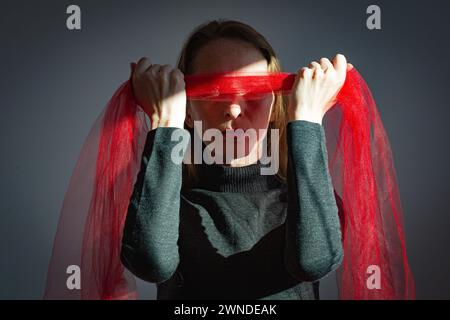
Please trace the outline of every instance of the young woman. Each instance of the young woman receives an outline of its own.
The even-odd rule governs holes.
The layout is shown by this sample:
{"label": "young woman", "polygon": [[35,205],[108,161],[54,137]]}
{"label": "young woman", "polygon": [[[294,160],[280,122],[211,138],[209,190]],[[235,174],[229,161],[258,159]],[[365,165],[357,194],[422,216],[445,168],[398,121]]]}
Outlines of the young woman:
{"label": "young woman", "polygon": [[[139,278],[157,284],[157,299],[319,299],[319,280],[333,272],[342,263],[343,253],[339,215],[339,199],[333,189],[329,172],[324,130],[322,120],[326,112],[333,106],[336,97],[345,80],[348,65],[344,56],[339,54],[331,60],[323,58],[299,70],[288,101],[284,101],[282,96],[273,94],[248,101],[238,94],[225,101],[187,101],[184,80],[185,75],[233,71],[255,73],[281,71],[280,64],[273,49],[263,36],[246,24],[234,21],[212,21],[197,28],[191,35],[184,46],[176,68],[154,64],[147,57],[132,65],[132,82],[135,99],[151,119],[151,128],[147,135],[140,169],[128,209],[122,241],[121,260],[124,266]],[[208,129],[219,129],[225,140],[235,138],[236,129],[254,129],[259,133],[254,144],[246,143],[243,154],[228,154],[225,147],[217,152],[230,161],[223,163],[182,164],[174,160],[172,151],[179,142],[171,139],[174,132],[188,141],[203,135]],[[271,147],[272,152],[278,152],[279,166],[276,174],[263,175],[260,148],[265,138],[270,141],[275,129],[279,138]],[[212,142],[204,138],[202,145],[203,150]],[[201,122],[201,131],[194,125]]]}

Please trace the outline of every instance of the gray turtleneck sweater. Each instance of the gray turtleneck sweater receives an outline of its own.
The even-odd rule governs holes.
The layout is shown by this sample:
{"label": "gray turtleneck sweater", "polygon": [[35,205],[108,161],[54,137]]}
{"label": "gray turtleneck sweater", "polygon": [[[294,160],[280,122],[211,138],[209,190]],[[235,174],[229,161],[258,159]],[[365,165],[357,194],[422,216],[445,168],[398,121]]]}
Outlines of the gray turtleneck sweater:
{"label": "gray turtleneck sweater", "polygon": [[189,141],[190,132],[181,128],[161,127],[149,131],[142,157],[141,168],[136,181],[128,210],[122,241],[121,259],[124,266],[139,278],[157,284],[157,299],[318,299],[318,281],[336,269],[343,259],[339,214],[339,198],[333,189],[329,173],[324,129],[322,125],[302,120],[287,123],[288,161],[287,185],[272,175],[260,175],[261,163],[240,167],[201,164],[197,166],[200,182],[193,188],[182,188],[182,164],[171,161],[172,149],[181,142],[171,140],[172,131],[177,130]]}

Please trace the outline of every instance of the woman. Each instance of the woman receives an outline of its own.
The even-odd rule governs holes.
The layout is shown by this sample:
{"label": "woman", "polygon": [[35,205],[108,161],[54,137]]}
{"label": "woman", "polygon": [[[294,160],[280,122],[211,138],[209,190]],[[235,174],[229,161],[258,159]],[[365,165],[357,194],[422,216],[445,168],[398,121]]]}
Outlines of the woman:
{"label": "woman", "polygon": [[[344,83],[348,66],[345,57],[337,54],[331,62],[325,57],[299,70],[288,103],[284,103],[281,95],[271,95],[252,100],[246,100],[237,95],[226,101],[186,101],[184,75],[233,71],[254,73],[282,71],[273,49],[263,36],[249,26],[235,21],[213,21],[197,28],[190,36],[182,51],[177,68],[152,64],[147,57],[132,65],[132,82],[135,99],[152,121],[146,140],[141,166],[128,209],[122,241],[121,260],[126,268],[139,278],[158,284],[157,299],[319,299],[319,280],[331,273],[339,266],[343,259],[338,204],[329,175],[325,136],[322,121],[325,114],[334,104],[336,96]],[[172,151],[178,142],[172,141],[171,136],[175,131],[187,141],[197,135],[201,138],[208,129],[218,129],[236,145],[235,129],[254,129],[268,134],[258,134],[255,143],[247,143],[242,154],[228,154],[225,146],[217,153],[230,160],[224,164],[181,164],[173,159]],[[261,169],[266,165],[261,162],[260,145],[276,132],[279,138],[271,150],[279,153],[279,170],[275,175],[261,175]],[[203,140],[202,151],[213,141]],[[202,127],[200,131],[194,124],[200,120]]]}
{"label": "woman", "polygon": [[[44,297],[48,299],[137,299],[138,295],[133,274],[148,281],[158,283],[158,299],[193,298],[318,299],[318,281],[342,264],[337,273],[340,299],[415,299],[415,287],[406,252],[401,203],[389,141],[370,90],[361,75],[338,54],[332,62],[323,58],[294,74],[283,73],[272,49],[265,39],[251,27],[235,21],[214,21],[196,28],[184,47],[177,67],[153,65],[145,58],[132,65],[132,76],[120,86],[95,122],[82,148],[65,196],[56,233]],[[264,146],[269,146],[269,156],[263,155]],[[193,139],[193,149],[187,152],[188,145]],[[327,111],[326,123],[320,124]]]}

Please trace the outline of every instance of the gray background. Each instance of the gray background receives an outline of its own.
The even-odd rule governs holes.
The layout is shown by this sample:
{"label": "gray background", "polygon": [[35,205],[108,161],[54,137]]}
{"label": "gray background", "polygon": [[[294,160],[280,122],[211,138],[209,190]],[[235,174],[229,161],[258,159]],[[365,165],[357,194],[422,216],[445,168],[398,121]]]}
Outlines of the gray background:
{"label": "gray background", "polygon": [[[449,136],[449,71],[448,19],[450,12],[450,1],[220,1],[9,1],[1,0],[0,7],[0,131],[1,154],[0,207],[1,218],[0,231],[0,299],[40,299],[42,295],[58,217],[65,191],[81,146],[93,122],[115,90],[129,75],[129,63],[145,55],[150,57],[155,63],[175,65],[182,43],[193,28],[206,20],[218,18],[236,19],[252,25],[266,37],[278,53],[285,71],[294,72],[311,61],[341,52],[359,69],[371,88],[392,144],[404,211],[409,260],[416,280],[418,299],[450,299],[450,255],[447,249],[450,239],[449,153],[447,140]],[[378,4],[382,11],[382,31],[370,31],[365,27],[366,9],[369,4]],[[82,31],[69,31],[66,27],[66,6],[77,3],[82,9]],[[322,282],[322,298],[335,298],[334,276]],[[153,284],[138,283],[144,299],[154,299],[155,293]]]}

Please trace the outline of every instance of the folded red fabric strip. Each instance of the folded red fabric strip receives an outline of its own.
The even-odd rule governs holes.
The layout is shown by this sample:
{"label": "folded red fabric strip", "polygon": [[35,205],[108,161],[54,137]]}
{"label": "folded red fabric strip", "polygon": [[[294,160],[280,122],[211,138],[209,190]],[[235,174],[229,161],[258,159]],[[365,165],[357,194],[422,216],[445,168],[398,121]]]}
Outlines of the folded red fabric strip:
{"label": "folded red fabric strip", "polygon": [[295,80],[295,74],[279,72],[265,73],[226,72],[215,73],[192,75],[185,76],[186,90],[187,98],[193,100],[199,99],[214,100],[225,100],[235,95],[240,95],[247,99],[259,98],[262,95],[275,93],[276,94],[288,94],[291,90]]}

